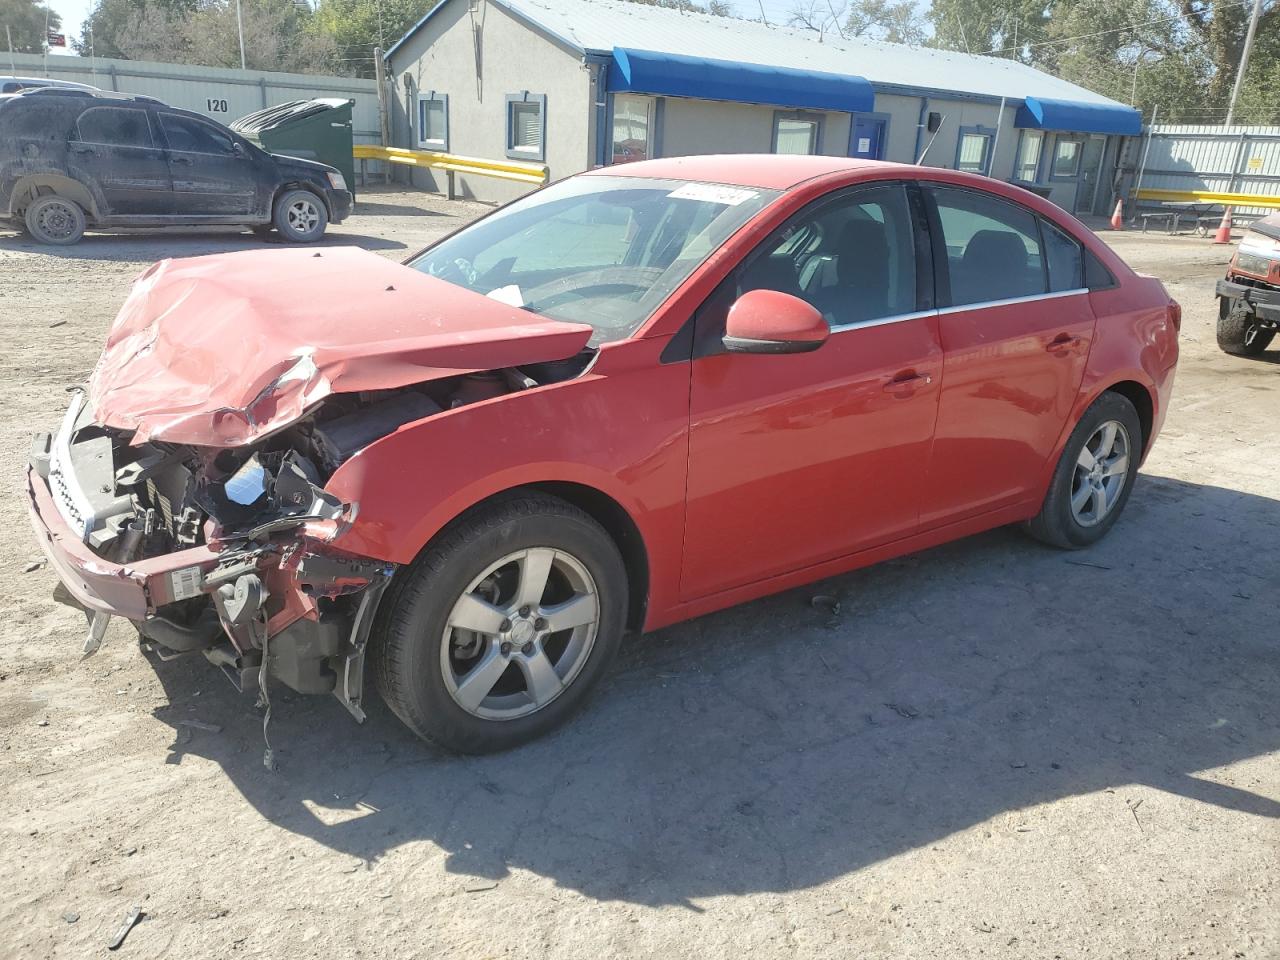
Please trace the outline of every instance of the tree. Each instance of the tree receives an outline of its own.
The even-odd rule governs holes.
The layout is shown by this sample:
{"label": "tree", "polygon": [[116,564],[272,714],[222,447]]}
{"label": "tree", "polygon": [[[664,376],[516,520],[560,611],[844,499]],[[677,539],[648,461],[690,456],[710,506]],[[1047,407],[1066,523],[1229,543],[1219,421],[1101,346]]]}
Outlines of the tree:
{"label": "tree", "polygon": [[[9,29],[14,53],[43,53],[46,34],[46,21],[49,28],[55,30],[62,25],[59,15],[32,0],[0,0],[0,34],[6,25]],[[0,36],[0,44],[5,40]]]}
{"label": "tree", "polygon": [[932,45],[977,54],[990,54],[1014,58],[1027,45],[1043,39],[1049,19],[1049,6],[1040,0],[934,0],[927,15],[933,26]]}
{"label": "tree", "polygon": [[347,71],[362,76],[374,76],[374,48],[379,47],[385,51],[402,37],[420,19],[435,6],[439,0],[331,0],[324,0],[316,13],[318,28],[332,40]]}
{"label": "tree", "polygon": [[926,23],[913,0],[856,0],[849,11],[843,31],[848,35],[911,45],[921,45],[927,38]]}
{"label": "tree", "polygon": [[[237,68],[241,65],[235,0],[100,0],[82,36],[75,41],[75,48],[83,55],[90,53],[90,36],[96,56]],[[249,69],[328,74],[346,72],[335,41],[319,28],[316,17],[307,6],[288,0],[241,0],[246,65]]]}

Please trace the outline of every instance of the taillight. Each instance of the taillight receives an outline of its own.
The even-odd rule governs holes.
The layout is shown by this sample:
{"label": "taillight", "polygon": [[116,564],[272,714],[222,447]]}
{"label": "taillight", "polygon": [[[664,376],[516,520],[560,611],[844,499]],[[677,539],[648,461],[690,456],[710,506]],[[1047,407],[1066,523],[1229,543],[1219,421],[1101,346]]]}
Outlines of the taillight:
{"label": "taillight", "polygon": [[1182,309],[1180,304],[1176,301],[1171,299],[1168,304],[1168,316],[1170,323],[1174,326],[1175,330],[1180,332],[1182,315]]}

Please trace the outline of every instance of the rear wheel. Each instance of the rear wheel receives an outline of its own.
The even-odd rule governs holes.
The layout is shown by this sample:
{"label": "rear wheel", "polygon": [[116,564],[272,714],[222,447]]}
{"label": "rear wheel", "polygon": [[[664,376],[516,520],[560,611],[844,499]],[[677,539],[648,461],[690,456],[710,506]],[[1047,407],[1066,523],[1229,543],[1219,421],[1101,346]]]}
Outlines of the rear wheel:
{"label": "rear wheel", "polygon": [[53,245],[70,245],[76,243],[82,236],[86,227],[86,219],[83,209],[72,200],[54,194],[37,197],[27,206],[24,219],[27,229],[33,238],[43,243]]}
{"label": "rear wheel", "polygon": [[1140,420],[1132,403],[1119,393],[1106,392],[1092,404],[1071,434],[1056,468],[1040,512],[1024,526],[1028,533],[1044,542],[1063,549],[1077,549],[1090,545],[1103,537],[1118,519],[1131,492],[1144,442]]}
{"label": "rear wheel", "polygon": [[286,239],[293,242],[314,242],[324,235],[328,221],[327,211],[323,201],[315,194],[307,190],[298,189],[285,192],[276,200],[273,218],[274,227]]}
{"label": "rear wheel", "polygon": [[613,539],[588,514],[557,498],[532,492],[498,500],[458,522],[423,553],[388,596],[371,652],[375,682],[384,700],[414,733],[445,748],[464,753],[487,753],[511,748],[550,731],[573,715],[606,671],[617,650],[625,624],[627,593],[625,568]]}
{"label": "rear wheel", "polygon": [[1238,301],[1224,316],[1220,316],[1217,325],[1217,343],[1224,352],[1237,355],[1255,356],[1265,351],[1270,344],[1275,334],[1274,330],[1264,327],[1254,312],[1245,304]]}

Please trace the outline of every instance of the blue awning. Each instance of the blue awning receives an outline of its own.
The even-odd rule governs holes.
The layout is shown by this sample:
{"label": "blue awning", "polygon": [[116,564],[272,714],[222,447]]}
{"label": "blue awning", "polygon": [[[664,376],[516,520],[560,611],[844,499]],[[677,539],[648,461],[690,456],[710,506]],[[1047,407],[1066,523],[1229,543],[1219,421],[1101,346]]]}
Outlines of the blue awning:
{"label": "blue awning", "polygon": [[1102,104],[1028,97],[1016,113],[1015,126],[1022,128],[1135,136],[1141,134],[1141,115],[1135,108],[1118,104]]}
{"label": "blue awning", "polygon": [[868,112],[874,109],[875,91],[866,79],[853,75],[844,75],[614,47],[608,77],[610,92],[627,91],[657,95],[763,104],[785,107],[852,112]]}

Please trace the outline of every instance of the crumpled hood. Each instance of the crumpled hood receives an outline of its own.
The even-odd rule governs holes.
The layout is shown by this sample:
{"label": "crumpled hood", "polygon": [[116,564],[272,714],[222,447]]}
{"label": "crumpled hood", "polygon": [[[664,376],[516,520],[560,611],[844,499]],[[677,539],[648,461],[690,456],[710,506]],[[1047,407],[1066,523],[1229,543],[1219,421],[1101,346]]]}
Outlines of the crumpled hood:
{"label": "crumpled hood", "polygon": [[592,333],[589,326],[554,321],[496,301],[360,249],[334,248],[255,251],[158,262],[140,275],[116,319],[90,381],[89,394],[96,422],[135,432],[134,444],[153,438],[176,443],[224,447],[248,444],[294,421],[329,394],[396,388],[459,374],[566,358],[582,350]]}

